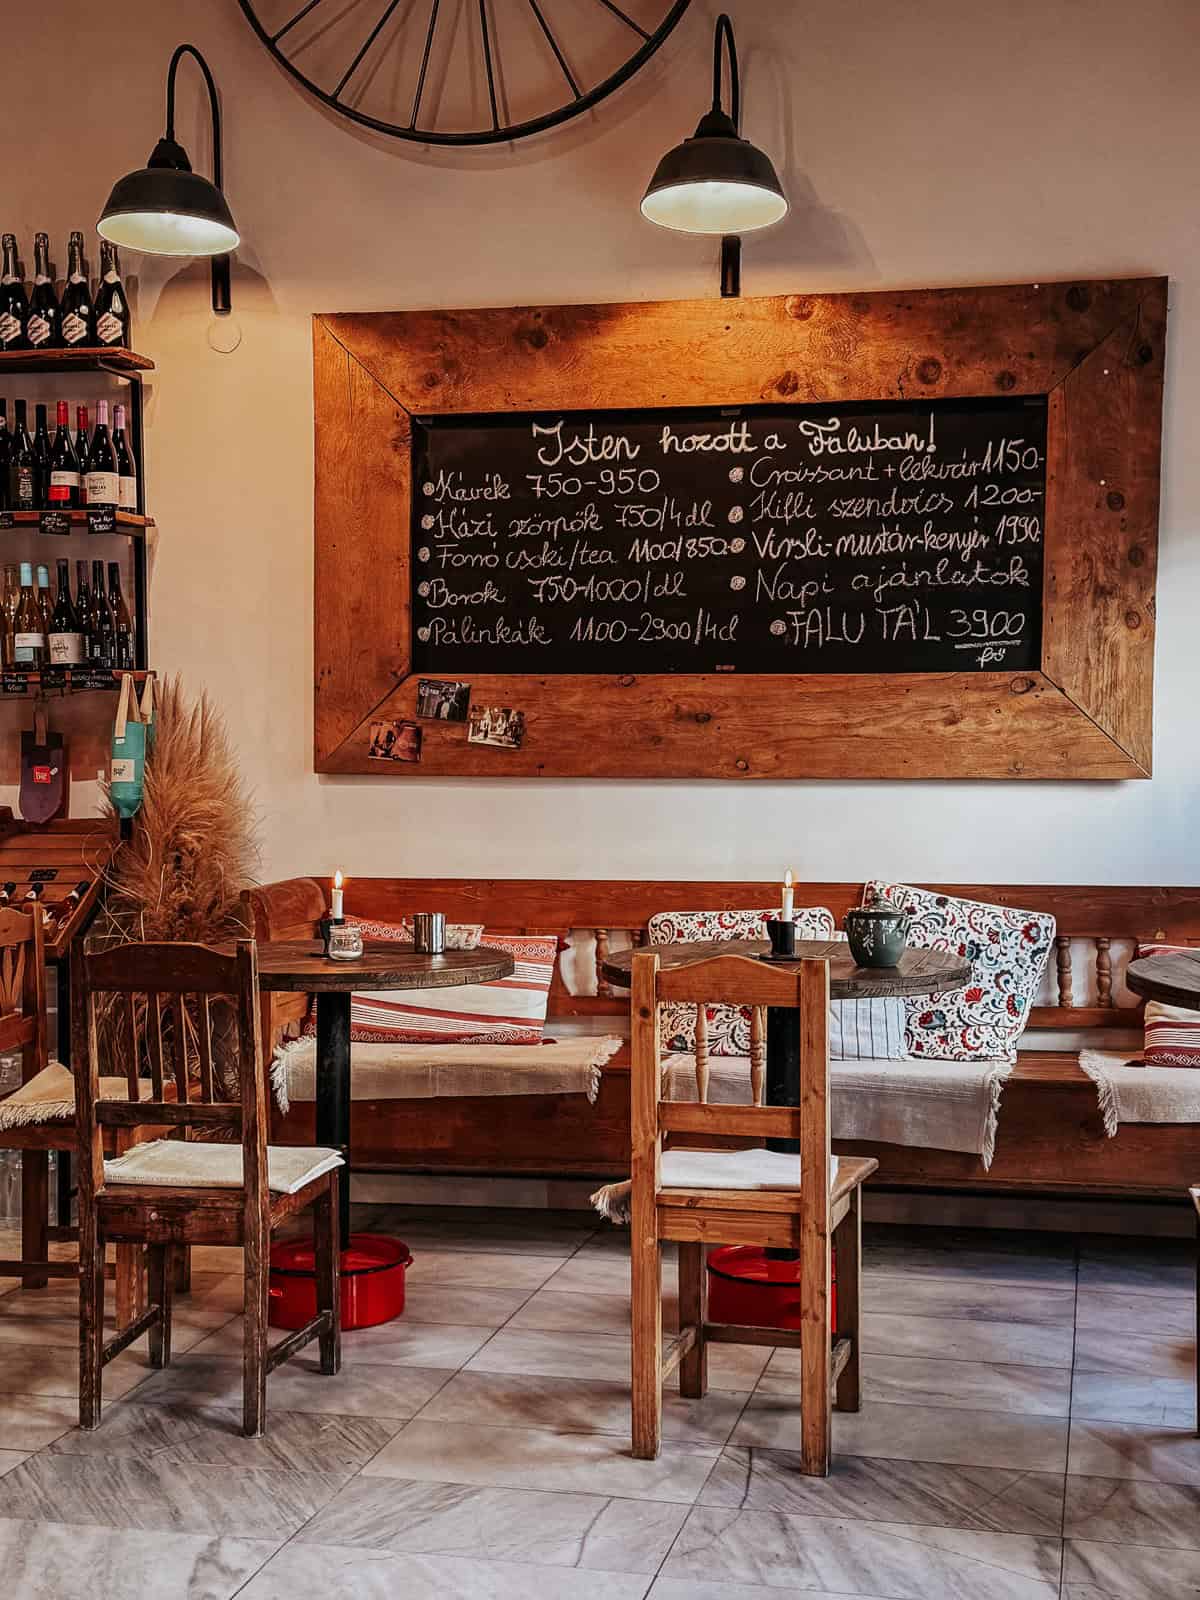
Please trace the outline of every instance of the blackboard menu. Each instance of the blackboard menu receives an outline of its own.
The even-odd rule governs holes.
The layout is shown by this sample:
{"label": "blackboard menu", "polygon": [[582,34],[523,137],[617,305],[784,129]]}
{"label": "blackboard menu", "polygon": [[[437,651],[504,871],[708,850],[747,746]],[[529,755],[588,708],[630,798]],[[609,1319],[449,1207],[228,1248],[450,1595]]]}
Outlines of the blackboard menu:
{"label": "blackboard menu", "polygon": [[412,669],[425,675],[619,673],[897,673],[1031,669],[1040,661],[1047,412],[1041,397],[843,405],[419,418],[413,434]]}

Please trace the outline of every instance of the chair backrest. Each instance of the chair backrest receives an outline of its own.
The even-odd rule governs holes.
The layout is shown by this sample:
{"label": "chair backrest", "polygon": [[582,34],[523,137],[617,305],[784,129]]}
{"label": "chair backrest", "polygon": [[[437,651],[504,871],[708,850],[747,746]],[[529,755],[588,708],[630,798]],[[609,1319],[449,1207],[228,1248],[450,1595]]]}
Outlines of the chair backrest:
{"label": "chair backrest", "polygon": [[[829,1204],[829,964],[826,958],[809,958],[785,968],[740,955],[719,955],[676,966],[662,965],[667,947],[636,952],[631,968],[632,1063],[631,1068],[632,1176],[635,1187],[652,1182],[657,1189],[663,1134],[671,1133],[715,1140],[773,1138],[799,1140],[801,1205],[822,1212]],[[702,1048],[704,1006],[709,1003],[799,1010],[799,1103],[797,1107],[711,1105],[704,1102],[673,1102],[661,1098],[660,1006],[675,1001],[697,1004],[697,1050]]]}
{"label": "chair backrest", "polygon": [[35,902],[29,914],[6,906],[0,909],[0,1053],[22,1052],[22,1083],[28,1083],[47,1064],[47,1030],[43,911]]}
{"label": "chair backrest", "polygon": [[[76,1095],[81,1205],[89,1192],[103,1188],[103,1128],[152,1125],[229,1130],[241,1136],[248,1210],[264,1211],[268,1203],[267,1154],[268,1107],[261,1041],[256,944],[251,940],[239,940],[233,956],[196,943],[132,943],[91,953],[79,939],[72,954],[72,1040],[77,1072]],[[214,1053],[214,1000],[226,999],[218,1014],[223,1053],[237,1054],[240,1100],[223,1099]],[[128,1099],[100,1098],[100,1028],[110,1054],[121,1062]],[[149,1098],[141,1098],[149,1079]]]}

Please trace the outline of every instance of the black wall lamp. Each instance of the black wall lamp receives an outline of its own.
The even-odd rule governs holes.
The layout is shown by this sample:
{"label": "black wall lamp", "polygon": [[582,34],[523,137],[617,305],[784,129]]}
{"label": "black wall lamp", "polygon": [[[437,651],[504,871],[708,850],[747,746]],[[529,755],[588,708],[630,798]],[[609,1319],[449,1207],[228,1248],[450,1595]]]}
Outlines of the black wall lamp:
{"label": "black wall lamp", "polygon": [[[721,295],[740,295],[741,234],[777,223],[788,211],[788,202],[769,156],[740,136],[740,84],[733,28],[728,14],[718,16],[714,38],[712,107],[701,119],[694,135],[667,153],[658,164],[641,203],[642,214],[659,225],[685,232],[722,236]],[[722,109],[722,43],[726,50],[729,71],[730,111]]]}
{"label": "black wall lamp", "polygon": [[[215,83],[207,64],[197,48],[185,43],[175,49],[168,68],[165,133],[148,159],[146,167],[122,177],[114,186],[97,225],[100,236],[117,245],[145,253],[179,257],[206,256],[212,257],[212,307],[219,316],[231,311],[230,252],[237,247],[240,237],[222,190],[222,156],[220,114]],[[208,88],[213,123],[213,181],[193,172],[187,154],[174,137],[175,80],[179,62],[188,53],[197,61]]]}

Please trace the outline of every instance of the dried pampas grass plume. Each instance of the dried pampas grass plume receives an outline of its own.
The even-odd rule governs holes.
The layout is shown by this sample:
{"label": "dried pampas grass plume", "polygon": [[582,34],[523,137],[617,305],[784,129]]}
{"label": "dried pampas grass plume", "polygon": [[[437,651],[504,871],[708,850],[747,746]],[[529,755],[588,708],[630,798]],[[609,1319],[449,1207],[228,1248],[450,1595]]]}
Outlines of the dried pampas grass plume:
{"label": "dried pampas grass plume", "polygon": [[[223,719],[204,693],[191,702],[178,676],[157,683],[156,738],[145,762],[143,802],[132,822],[131,837],[120,846],[106,875],[108,902],[92,936],[96,945],[108,946],[135,941],[222,943],[250,931],[240,892],[255,881],[259,860],[255,817]],[[101,1051],[110,1071],[122,1071],[130,1041],[115,1012],[98,1019]],[[106,815],[114,820],[117,814],[106,794]],[[188,1047],[189,1066],[194,1066],[194,1050]]]}

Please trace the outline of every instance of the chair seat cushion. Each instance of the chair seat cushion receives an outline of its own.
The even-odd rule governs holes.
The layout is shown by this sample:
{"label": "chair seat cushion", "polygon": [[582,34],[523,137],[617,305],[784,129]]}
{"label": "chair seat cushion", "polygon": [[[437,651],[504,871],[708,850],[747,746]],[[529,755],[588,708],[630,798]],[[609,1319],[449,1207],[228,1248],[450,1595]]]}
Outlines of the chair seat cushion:
{"label": "chair seat cushion", "polygon": [[[236,1189],[243,1187],[243,1153],[241,1145],[162,1139],[138,1145],[123,1155],[104,1162],[105,1183],[109,1185],[123,1184],[174,1187],[215,1187]],[[293,1194],[322,1175],[344,1164],[341,1154],[325,1147],[268,1147],[268,1186],[273,1193]]]}
{"label": "chair seat cushion", "polygon": [[[31,1079],[0,1102],[0,1132],[21,1127],[41,1125],[73,1119],[75,1110],[74,1080],[70,1070],[57,1061],[52,1061]],[[100,1079],[99,1098],[110,1100],[126,1100],[129,1094],[124,1077],[106,1077]],[[142,1080],[142,1098],[148,1098],[151,1092],[149,1080]]]}
{"label": "chair seat cushion", "polygon": [[[664,1151],[661,1160],[660,1188],[699,1189],[775,1190],[799,1189],[800,1163],[798,1155],[762,1149],[732,1150],[705,1150],[680,1149]],[[832,1187],[837,1175],[838,1157],[830,1156],[830,1182]]]}

